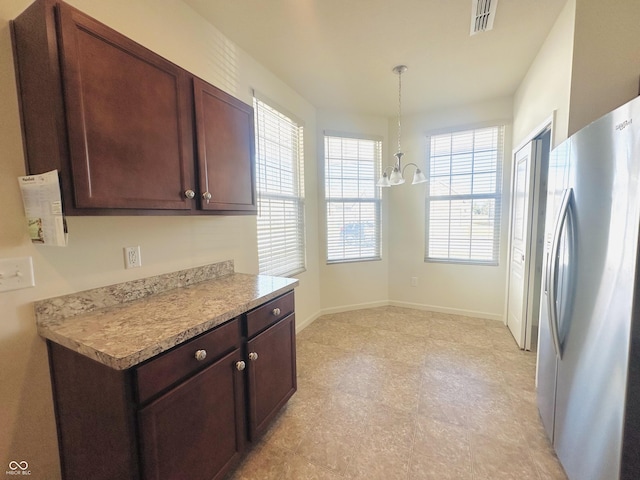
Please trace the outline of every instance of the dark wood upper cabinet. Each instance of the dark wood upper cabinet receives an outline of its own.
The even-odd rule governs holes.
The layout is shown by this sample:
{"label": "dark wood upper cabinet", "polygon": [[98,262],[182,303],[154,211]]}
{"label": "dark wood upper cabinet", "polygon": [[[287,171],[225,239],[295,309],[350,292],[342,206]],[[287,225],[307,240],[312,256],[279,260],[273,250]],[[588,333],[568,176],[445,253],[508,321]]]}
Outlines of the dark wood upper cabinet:
{"label": "dark wood upper cabinet", "polygon": [[243,210],[249,212],[256,211],[254,170],[254,129],[253,108],[198,78],[193,78],[194,90],[197,142],[197,150],[199,162],[199,180],[202,210]]}
{"label": "dark wood upper cabinet", "polygon": [[193,156],[188,96],[189,92],[188,78],[185,71],[67,5],[59,6],[60,44],[71,167],[75,192],[75,205],[79,208],[116,208],[189,209],[191,202],[184,195],[184,191],[193,188],[192,173]]}
{"label": "dark wood upper cabinet", "polygon": [[63,2],[51,0],[36,0],[12,25],[25,150],[28,170],[31,175],[58,168],[60,174],[65,212],[70,215],[105,215],[215,213],[255,213],[254,145],[253,108],[195,77],[188,72]]}

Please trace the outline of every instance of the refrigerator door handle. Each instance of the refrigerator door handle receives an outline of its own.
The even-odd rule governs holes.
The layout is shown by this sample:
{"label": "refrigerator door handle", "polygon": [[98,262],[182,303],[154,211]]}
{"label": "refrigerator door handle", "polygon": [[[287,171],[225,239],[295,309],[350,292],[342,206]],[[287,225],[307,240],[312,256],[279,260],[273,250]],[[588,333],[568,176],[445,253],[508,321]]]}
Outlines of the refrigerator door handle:
{"label": "refrigerator door handle", "polygon": [[573,188],[569,188],[565,190],[556,223],[551,247],[551,251],[548,257],[546,284],[548,288],[547,303],[550,322],[550,327],[555,351],[558,358],[562,359],[562,351],[559,333],[557,302],[557,268],[559,257],[559,251],[561,243],[562,233],[567,221],[573,198]]}

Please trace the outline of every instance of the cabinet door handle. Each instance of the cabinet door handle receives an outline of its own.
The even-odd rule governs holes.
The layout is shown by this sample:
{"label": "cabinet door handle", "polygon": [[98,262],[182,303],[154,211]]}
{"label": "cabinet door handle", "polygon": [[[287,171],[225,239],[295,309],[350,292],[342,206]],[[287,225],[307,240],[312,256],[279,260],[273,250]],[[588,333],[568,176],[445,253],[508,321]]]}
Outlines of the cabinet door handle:
{"label": "cabinet door handle", "polygon": [[199,361],[203,361],[206,358],[207,354],[206,350],[202,349],[201,350],[197,350],[195,353],[195,359]]}
{"label": "cabinet door handle", "polygon": [[189,189],[184,192],[185,197],[189,199],[193,199],[195,197],[195,193],[193,190]]}
{"label": "cabinet door handle", "polygon": [[202,194],[203,199],[207,202],[208,204],[212,197],[212,194],[209,192],[207,191]]}
{"label": "cabinet door handle", "polygon": [[281,311],[279,307],[278,309],[277,307],[273,309],[272,312],[273,315],[276,316],[280,315]]}
{"label": "cabinet door handle", "polygon": [[240,371],[244,370],[246,366],[245,362],[243,361],[237,361],[235,365],[237,370]]}
{"label": "cabinet door handle", "polygon": [[258,354],[255,352],[250,352],[249,355],[249,359],[253,361],[257,360],[258,358]]}

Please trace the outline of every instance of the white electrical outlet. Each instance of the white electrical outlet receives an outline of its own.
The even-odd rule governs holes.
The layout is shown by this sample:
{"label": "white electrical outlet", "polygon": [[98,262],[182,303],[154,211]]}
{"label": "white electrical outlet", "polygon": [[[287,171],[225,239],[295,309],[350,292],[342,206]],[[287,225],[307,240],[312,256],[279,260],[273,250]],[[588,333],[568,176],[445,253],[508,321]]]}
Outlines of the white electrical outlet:
{"label": "white electrical outlet", "polygon": [[0,292],[4,291],[15,290],[35,286],[34,272],[33,271],[32,257],[20,257],[22,258],[0,259]]}
{"label": "white electrical outlet", "polygon": [[411,277],[410,283],[411,285],[411,287],[417,287],[418,285],[418,277]]}
{"label": "white electrical outlet", "polygon": [[134,247],[124,247],[124,253],[125,267],[126,269],[135,268],[141,267],[141,257],[140,246],[136,246]]}

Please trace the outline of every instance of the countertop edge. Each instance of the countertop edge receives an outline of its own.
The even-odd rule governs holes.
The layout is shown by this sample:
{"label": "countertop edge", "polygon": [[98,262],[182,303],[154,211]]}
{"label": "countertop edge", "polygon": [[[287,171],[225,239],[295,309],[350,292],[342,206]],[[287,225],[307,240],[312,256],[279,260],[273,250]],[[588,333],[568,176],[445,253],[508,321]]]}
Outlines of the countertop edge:
{"label": "countertop edge", "polygon": [[[62,335],[55,331],[55,325],[37,322],[37,331],[40,336],[46,339],[78,353],[115,370],[124,370],[131,368],[195,337],[227,322],[281,295],[294,290],[299,284],[298,279],[289,279],[290,283],[228,310],[214,317],[192,325],[179,333],[161,339],[150,345],[144,346],[134,353],[121,357],[114,356],[80,342],[68,336]],[[174,290],[179,291],[180,287]]]}

